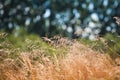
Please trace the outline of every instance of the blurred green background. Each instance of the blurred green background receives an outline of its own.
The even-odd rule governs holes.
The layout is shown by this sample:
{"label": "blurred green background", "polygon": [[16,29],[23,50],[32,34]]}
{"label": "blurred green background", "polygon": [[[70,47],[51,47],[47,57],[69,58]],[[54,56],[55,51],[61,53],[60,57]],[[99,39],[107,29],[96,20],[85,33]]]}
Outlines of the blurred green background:
{"label": "blurred green background", "polygon": [[116,25],[114,20],[113,19],[114,16],[119,16],[120,12],[120,0],[0,0],[0,29],[9,33],[13,33],[14,35],[18,36],[21,29],[21,28],[24,29],[25,32],[29,34],[34,33],[40,36],[46,36],[51,37],[55,35],[60,34],[63,36],[66,36],[72,38],[77,38],[77,37],[81,38],[81,37],[85,38],[94,39],[96,35],[104,35],[107,33],[111,33],[117,35],[119,35],[120,34],[119,27]]}

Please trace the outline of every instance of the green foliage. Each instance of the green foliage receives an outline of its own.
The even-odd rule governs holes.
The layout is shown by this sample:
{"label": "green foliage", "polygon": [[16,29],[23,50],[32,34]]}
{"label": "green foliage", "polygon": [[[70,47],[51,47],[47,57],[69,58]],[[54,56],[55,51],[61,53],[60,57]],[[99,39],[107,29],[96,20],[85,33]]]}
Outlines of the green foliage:
{"label": "green foliage", "polygon": [[99,51],[97,52],[105,53],[106,49],[105,45],[103,45],[105,44],[98,40],[93,41],[85,38],[81,38],[83,39],[80,39],[80,42],[86,45],[94,50]]}
{"label": "green foliage", "polygon": [[[14,34],[9,34],[1,32],[0,35],[0,60],[3,61],[4,59],[11,58],[17,58],[17,56],[24,52],[27,52],[29,54],[34,54],[32,53],[36,51],[36,55],[37,54],[41,55],[42,52],[42,55],[47,56],[54,57],[58,55],[63,54],[64,56],[65,52],[66,54],[67,48],[58,48],[50,44],[43,41],[39,36],[34,34],[30,34],[26,33],[24,29],[22,28],[21,27],[20,31],[14,31]],[[40,56],[38,57],[37,55],[36,57],[35,59],[41,58],[40,57]],[[17,36],[16,34],[17,32]]]}
{"label": "green foliage", "polygon": [[103,41],[100,39],[93,41],[91,41],[87,39],[80,39],[80,43],[81,42],[86,45],[87,45],[94,50],[98,51],[102,53],[109,53],[107,54],[111,55],[112,59],[113,58],[120,56],[120,37],[114,34],[107,34],[103,37],[101,38],[105,41]]}
{"label": "green foliage", "polygon": [[111,56],[112,54],[113,58],[115,54],[115,56],[120,56],[120,37],[116,35],[111,34],[107,34],[105,37],[108,49],[107,50],[108,54],[109,52]]}

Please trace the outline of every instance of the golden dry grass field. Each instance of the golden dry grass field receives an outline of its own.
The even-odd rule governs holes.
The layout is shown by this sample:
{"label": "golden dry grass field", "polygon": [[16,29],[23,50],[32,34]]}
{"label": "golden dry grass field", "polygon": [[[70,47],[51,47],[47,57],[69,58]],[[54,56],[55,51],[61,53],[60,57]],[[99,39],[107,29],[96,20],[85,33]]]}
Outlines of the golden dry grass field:
{"label": "golden dry grass field", "polygon": [[[23,51],[19,49],[14,49],[14,50],[7,48],[1,48],[0,53],[0,59],[2,60],[0,63],[0,80],[120,80],[120,66],[116,64],[116,63],[120,61],[119,58],[116,58],[116,62],[108,55],[110,54],[102,54],[98,51],[95,51],[93,50],[89,47],[82,44],[81,42],[75,41],[70,45],[65,45],[63,44],[61,47],[62,42],[58,41],[61,43],[55,43],[54,46],[52,44],[48,46],[43,46],[39,47],[37,46],[37,49],[35,45],[45,45],[47,45],[43,43],[31,44],[30,40],[27,40],[27,41],[29,45],[27,45],[28,50]],[[17,55],[14,59],[12,56],[12,58],[9,56],[14,55],[14,53],[17,53]],[[5,45],[12,46],[5,43],[1,42],[1,45]],[[57,45],[61,45],[56,47],[53,47]],[[67,43],[63,42],[64,43],[66,44]],[[2,55],[5,54],[7,55]]]}

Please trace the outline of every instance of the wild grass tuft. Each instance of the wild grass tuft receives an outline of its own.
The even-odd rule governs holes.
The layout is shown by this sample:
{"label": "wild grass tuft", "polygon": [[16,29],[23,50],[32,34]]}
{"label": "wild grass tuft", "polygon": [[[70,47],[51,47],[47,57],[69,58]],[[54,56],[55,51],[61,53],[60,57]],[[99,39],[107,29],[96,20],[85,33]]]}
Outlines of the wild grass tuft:
{"label": "wild grass tuft", "polygon": [[[98,51],[96,51],[87,46],[83,45],[82,43],[78,41],[74,41],[70,40],[70,45],[68,45],[68,39],[64,38],[61,38],[59,42],[59,39],[58,42],[54,41],[55,45],[52,45],[43,41],[43,40],[37,38],[36,40],[32,40],[30,36],[29,38],[23,40],[25,44],[24,49],[20,47],[22,46],[16,47],[14,43],[13,45],[9,39],[5,40],[2,42],[0,43],[2,47],[1,46],[0,53],[0,54],[5,55],[5,57],[0,55],[0,56],[2,59],[2,61],[0,63],[0,80],[119,80],[120,78],[120,66],[115,64],[118,62],[120,62],[120,59],[118,58],[117,58],[115,63],[109,54],[102,54]],[[12,44],[12,47],[8,46],[6,49],[3,44],[4,41],[6,41],[6,45],[7,44],[7,40],[11,46]],[[12,56],[13,56],[15,57],[13,58]],[[58,45],[57,47],[55,46]],[[15,56],[14,55],[18,54]]]}

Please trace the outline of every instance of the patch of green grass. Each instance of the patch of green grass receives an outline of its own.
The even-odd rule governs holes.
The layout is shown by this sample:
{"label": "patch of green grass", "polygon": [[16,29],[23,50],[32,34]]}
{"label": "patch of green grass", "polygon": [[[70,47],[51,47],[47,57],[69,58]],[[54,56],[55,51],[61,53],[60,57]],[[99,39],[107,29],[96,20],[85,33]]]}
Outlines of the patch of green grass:
{"label": "patch of green grass", "polygon": [[[4,56],[2,56],[2,59],[11,58],[17,58],[17,56],[21,54],[23,52],[28,52],[32,54],[32,53],[34,50],[41,51],[42,51],[42,55],[44,52],[44,55],[52,57],[57,56],[61,54],[65,54],[67,52],[67,48],[63,46],[62,48],[62,46],[58,48],[57,47],[50,44],[44,41],[38,36],[34,34],[22,34],[18,33],[20,34],[16,36],[15,34],[10,34],[4,33],[5,34],[7,35],[1,35],[0,38],[0,49],[3,54],[4,52]],[[0,34],[4,34],[3,33],[2,31]]]}

